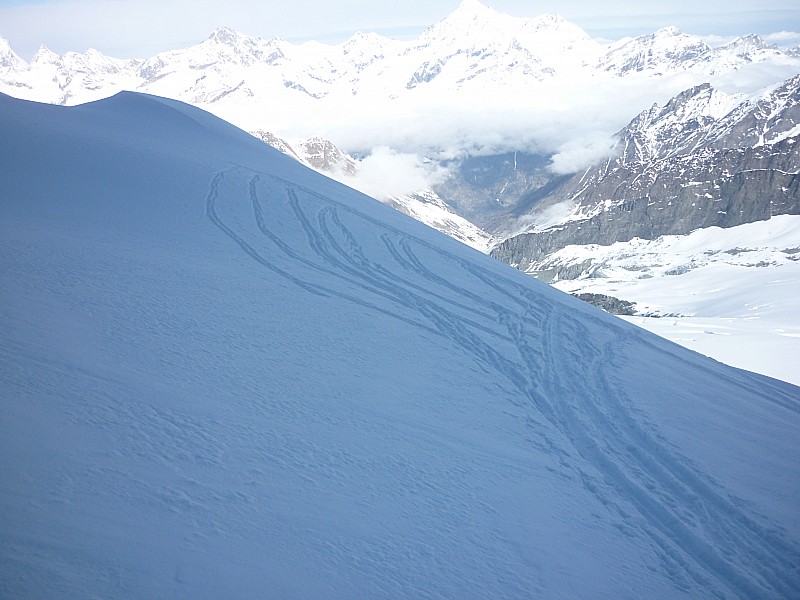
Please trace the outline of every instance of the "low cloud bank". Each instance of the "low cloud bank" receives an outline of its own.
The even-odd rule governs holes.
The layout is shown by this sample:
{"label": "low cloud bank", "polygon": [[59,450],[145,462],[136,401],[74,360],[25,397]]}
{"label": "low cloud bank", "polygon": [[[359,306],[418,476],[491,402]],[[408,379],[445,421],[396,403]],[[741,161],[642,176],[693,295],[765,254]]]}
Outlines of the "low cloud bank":
{"label": "low cloud bank", "polygon": [[[446,159],[520,151],[551,156],[551,172],[558,175],[575,173],[613,157],[616,134],[641,112],[656,104],[662,105],[677,94],[709,79],[699,74],[680,73],[656,78],[634,75],[622,78],[600,76],[586,81],[546,81],[534,88],[504,90],[482,93],[478,99],[462,92],[448,96],[422,91],[418,94],[400,99],[350,97],[346,99],[327,98],[319,102],[311,117],[305,112],[302,121],[285,117],[286,134],[296,138],[321,134],[349,153],[360,153],[369,156],[361,164],[358,179],[346,182],[374,196],[398,195],[433,186],[444,177],[442,170],[432,168],[423,157]],[[791,77],[790,67],[759,64],[711,79],[711,84],[728,93],[750,93]]]}
{"label": "low cloud bank", "polygon": [[575,173],[597,163],[614,157],[614,150],[615,138],[603,132],[590,132],[583,136],[571,139],[560,146],[557,152],[552,155],[549,170],[556,175],[566,175]]}

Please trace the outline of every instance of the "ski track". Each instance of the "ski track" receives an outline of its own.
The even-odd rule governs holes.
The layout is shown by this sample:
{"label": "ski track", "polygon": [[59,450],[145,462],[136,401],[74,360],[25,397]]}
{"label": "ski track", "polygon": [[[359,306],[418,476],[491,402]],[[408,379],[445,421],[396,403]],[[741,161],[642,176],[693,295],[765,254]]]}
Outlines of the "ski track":
{"label": "ski track", "polygon": [[[211,222],[261,265],[278,274],[302,288],[314,294],[322,296],[336,296],[365,307],[385,314],[414,326],[431,331],[427,326],[405,316],[390,312],[380,306],[366,302],[362,299],[324,286],[307,282],[282,269],[266,258],[240,235],[225,224],[219,216],[216,206],[219,194],[219,185],[226,172],[222,172],[217,174],[213,180],[206,199],[206,214]],[[289,256],[301,263],[324,272],[333,273],[296,255],[286,244],[280,243],[278,247],[289,251]],[[273,235],[262,232],[272,240]]]}
{"label": "ski track", "polygon": [[[754,521],[741,507],[744,503],[726,493],[640,423],[607,378],[607,369],[624,350],[624,340],[609,325],[598,321],[608,340],[601,348],[591,344],[589,334],[579,323],[540,294],[374,219],[353,208],[270,174],[247,174],[237,167],[213,177],[206,200],[206,213],[211,222],[258,263],[313,294],[339,296],[371,310],[376,310],[448,339],[513,386],[518,405],[529,410],[530,439],[547,452],[558,452],[562,465],[576,472],[586,489],[620,518],[619,530],[626,534],[647,536],[677,586],[687,591],[700,588],[720,598],[793,598],[800,589],[800,551],[776,532]],[[274,205],[289,210],[279,216],[284,228],[291,218],[307,241],[307,248],[294,248],[269,225],[258,195],[261,185],[282,190],[287,199]],[[393,267],[369,260],[341,215],[370,225]],[[220,216],[217,205],[222,180],[248,178],[247,192]],[[436,253],[452,262],[454,277],[446,279],[426,268],[418,251]],[[359,297],[302,277],[299,264],[318,275],[335,278],[364,294]],[[542,425],[543,418],[586,462],[569,461]],[[464,276],[478,279],[497,294],[491,298],[476,294],[453,282]],[[572,365],[589,365],[594,376],[588,380],[560,377],[559,372],[570,373]],[[249,227],[225,223],[235,214],[244,224],[251,220],[261,240],[244,231]],[[612,487],[631,504],[613,507],[606,487]],[[291,262],[282,268],[270,249],[259,249],[266,240]],[[799,410],[778,392],[774,401],[785,408]],[[502,325],[506,335],[497,335],[496,324]],[[367,301],[368,294],[379,297],[378,303]],[[559,338],[553,331],[570,332]],[[501,347],[510,347],[513,352],[500,352]],[[687,368],[698,369],[687,360]]]}

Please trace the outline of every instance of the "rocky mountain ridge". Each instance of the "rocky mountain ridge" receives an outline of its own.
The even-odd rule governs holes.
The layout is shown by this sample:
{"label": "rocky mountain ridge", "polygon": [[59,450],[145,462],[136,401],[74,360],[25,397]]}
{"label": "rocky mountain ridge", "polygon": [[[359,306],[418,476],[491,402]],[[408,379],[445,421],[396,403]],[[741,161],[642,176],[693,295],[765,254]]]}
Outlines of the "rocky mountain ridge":
{"label": "rocky mountain ridge", "polygon": [[[781,214],[800,214],[800,75],[754,98],[732,97],[704,84],[678,95],[664,106],[655,106],[639,115],[620,133],[616,158],[570,178],[544,199],[531,216],[563,207],[563,216],[558,223],[532,227],[530,231],[509,238],[494,248],[491,254],[522,269],[533,272],[547,256],[568,245],[598,244],[605,245],[637,238],[650,239],[669,234],[686,234],[697,229],[714,226],[729,227],[762,220]],[[580,277],[580,268],[556,273],[556,277]]]}

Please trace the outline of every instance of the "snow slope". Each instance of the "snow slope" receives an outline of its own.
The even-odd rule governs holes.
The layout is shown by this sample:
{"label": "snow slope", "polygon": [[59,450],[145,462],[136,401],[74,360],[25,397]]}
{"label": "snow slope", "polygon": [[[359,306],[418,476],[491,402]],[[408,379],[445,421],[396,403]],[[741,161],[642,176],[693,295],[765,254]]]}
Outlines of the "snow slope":
{"label": "snow slope", "polygon": [[156,97],[126,93],[70,109],[0,97],[0,458],[0,596],[76,598],[247,597],[306,598],[794,598],[800,591],[800,517],[795,505],[800,487],[800,388],[708,360],[582,303],[312,171],[248,135],[193,107]]}
{"label": "snow slope", "polygon": [[572,268],[581,273],[577,278],[554,281],[557,288],[574,293],[585,292],[606,294],[636,303],[636,310],[643,315],[627,319],[675,342],[732,365],[800,384],[800,370],[797,366],[797,357],[800,353],[800,215],[777,215],[769,219],[725,229],[716,227],[699,229],[686,236],[662,236],[654,240],[636,239],[607,246],[591,245],[566,247],[545,260],[542,267],[557,272]]}

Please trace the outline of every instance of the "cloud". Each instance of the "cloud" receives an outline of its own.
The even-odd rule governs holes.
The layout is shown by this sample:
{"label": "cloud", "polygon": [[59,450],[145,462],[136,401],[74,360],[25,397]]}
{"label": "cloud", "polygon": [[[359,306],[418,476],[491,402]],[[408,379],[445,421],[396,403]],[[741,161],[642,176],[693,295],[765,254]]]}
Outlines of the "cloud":
{"label": "cloud", "polygon": [[794,64],[753,63],[744,65],[735,71],[714,77],[711,83],[717,88],[728,93],[739,93],[750,94],[784,81],[796,75],[797,71]]}
{"label": "cloud", "polygon": [[800,32],[788,31],[781,31],[779,32],[773,33],[762,36],[764,40],[771,44],[774,44],[783,48],[790,48],[800,46]]}
{"label": "cloud", "polygon": [[[578,81],[544,81],[535,88],[483,92],[478,99],[473,93],[456,92],[446,96],[433,93],[422,93],[395,101],[386,98],[354,96],[339,99],[331,97],[315,102],[313,110],[303,111],[300,119],[295,106],[288,107],[282,121],[287,129],[278,132],[287,137],[303,138],[321,134],[349,153],[358,152],[371,155],[362,165],[364,181],[360,185],[374,196],[380,188],[370,187],[378,183],[392,183],[392,189],[412,190],[415,182],[425,181],[428,187],[439,174],[431,172],[422,157],[445,159],[519,151],[551,156],[551,172],[559,175],[573,173],[612,156],[615,135],[640,113],[655,104],[663,105],[676,94],[708,80],[707,76],[684,72],[657,78],[634,75],[622,78],[600,76]],[[759,64],[744,67],[731,74],[711,78],[711,84],[728,93],[751,93],[792,76],[791,66],[770,66]],[[273,117],[278,118],[282,109],[274,104],[270,110]]]}
{"label": "cloud", "polygon": [[[591,91],[583,87],[567,91],[563,83],[555,83],[531,90],[513,91],[503,90],[503,95],[485,96],[478,101],[469,93],[454,93],[445,98],[432,95],[395,103],[386,99],[354,104],[326,99],[317,104],[313,113],[300,120],[282,119],[286,129],[279,132],[287,137],[304,138],[317,134],[330,139],[346,151],[368,153],[376,146],[391,147],[401,153],[433,156],[441,158],[495,154],[516,151],[549,154],[564,150],[563,145],[570,140],[592,138],[595,152],[598,148],[597,139],[603,136],[608,138],[653,101],[652,96],[632,99],[621,108],[614,90],[596,86]],[[273,115],[280,113],[280,107],[273,106]]]}
{"label": "cloud", "polygon": [[616,139],[603,132],[590,132],[584,136],[573,138],[562,144],[551,158],[549,170],[557,175],[563,175],[575,173],[612,156]]}
{"label": "cloud", "polygon": [[340,174],[333,175],[337,180],[370,196],[382,200],[392,197],[405,195],[425,189],[443,181],[447,174],[445,169],[415,154],[403,153],[385,146],[378,146],[372,149],[371,153],[358,163],[356,175]]}

